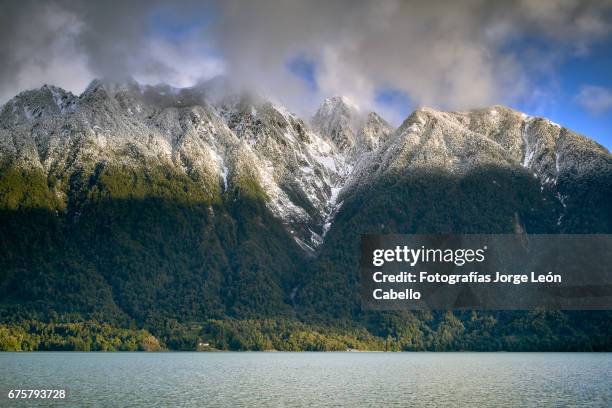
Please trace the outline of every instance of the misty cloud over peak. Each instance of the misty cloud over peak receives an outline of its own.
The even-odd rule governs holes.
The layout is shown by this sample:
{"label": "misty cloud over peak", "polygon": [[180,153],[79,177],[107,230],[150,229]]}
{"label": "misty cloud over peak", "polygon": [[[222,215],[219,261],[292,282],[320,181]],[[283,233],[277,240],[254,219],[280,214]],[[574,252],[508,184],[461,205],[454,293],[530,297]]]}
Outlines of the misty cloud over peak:
{"label": "misty cloud over peak", "polygon": [[[0,23],[3,39],[0,43],[0,101],[4,102],[20,91],[49,83],[80,93],[94,77],[121,78],[132,76],[140,82],[153,84],[163,82],[180,88],[223,74],[234,86],[250,88],[281,102],[301,114],[313,114],[325,96],[344,95],[365,110],[377,110],[396,124],[405,117],[405,104],[450,109],[462,109],[502,103],[530,103],[536,106],[547,103],[555,91],[549,80],[557,75],[556,68],[566,57],[587,56],[592,47],[610,38],[612,26],[612,4],[608,1],[503,1],[467,0],[455,2],[441,1],[270,1],[185,1],[181,2],[131,1],[107,3],[69,0],[44,2],[26,1],[3,1]],[[384,97],[387,89],[396,97]]]}

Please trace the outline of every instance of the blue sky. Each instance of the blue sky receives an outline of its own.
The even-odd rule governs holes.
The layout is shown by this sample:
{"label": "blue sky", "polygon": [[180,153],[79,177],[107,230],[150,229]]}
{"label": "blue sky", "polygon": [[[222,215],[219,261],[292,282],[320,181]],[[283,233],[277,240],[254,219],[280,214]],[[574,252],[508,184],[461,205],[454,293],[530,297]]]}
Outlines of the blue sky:
{"label": "blue sky", "polygon": [[556,78],[551,80],[556,83],[557,91],[551,91],[550,104],[540,110],[527,105],[518,104],[516,108],[532,113],[545,116],[558,123],[594,139],[608,148],[612,150],[612,109],[602,107],[602,111],[594,112],[586,109],[576,98],[583,86],[594,86],[609,90],[612,90],[612,42],[606,41],[593,47],[587,55],[570,57],[556,68]]}

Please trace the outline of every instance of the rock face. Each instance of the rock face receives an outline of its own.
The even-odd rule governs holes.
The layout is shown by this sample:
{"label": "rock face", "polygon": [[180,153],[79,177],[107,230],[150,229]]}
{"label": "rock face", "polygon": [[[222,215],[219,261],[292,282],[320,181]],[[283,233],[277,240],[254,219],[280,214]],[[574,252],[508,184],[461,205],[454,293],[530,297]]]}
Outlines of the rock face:
{"label": "rock face", "polygon": [[395,177],[415,169],[436,168],[460,174],[479,166],[524,167],[543,184],[555,189],[557,197],[565,207],[573,198],[558,181],[568,177],[575,179],[594,172],[610,173],[612,164],[609,152],[594,142],[542,118],[534,118],[502,106],[466,112],[442,112],[426,108],[416,110],[396,131],[375,112],[361,112],[357,106],[343,97],[327,98],[312,119],[310,125],[284,108],[255,95],[227,92],[222,81],[217,79],[191,88],[177,89],[165,85],[142,86],[132,81],[120,84],[94,80],[80,97],[53,86],[23,92],[4,105],[0,113],[0,159],[11,166],[40,170],[49,181],[55,195],[66,205],[71,198],[69,181],[74,174],[92,174],[104,167],[116,166],[142,170],[158,165],[191,180],[199,186],[201,194],[213,200],[234,189],[262,193],[270,211],[281,220],[303,250],[311,255],[322,242],[345,195],[353,193],[382,177]]}

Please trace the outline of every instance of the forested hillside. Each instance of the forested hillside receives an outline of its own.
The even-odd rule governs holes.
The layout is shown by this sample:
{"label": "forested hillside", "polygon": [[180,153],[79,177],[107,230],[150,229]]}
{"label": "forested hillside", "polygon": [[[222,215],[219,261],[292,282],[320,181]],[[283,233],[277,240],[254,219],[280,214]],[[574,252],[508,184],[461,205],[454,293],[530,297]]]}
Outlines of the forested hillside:
{"label": "forested hillside", "polygon": [[272,350],[612,350],[612,312],[578,312],[544,311],[516,312],[365,312],[360,308],[358,273],[360,233],[612,233],[612,157],[604,147],[540,118],[531,118],[503,107],[461,114],[418,110],[396,131],[375,114],[360,115],[341,98],[328,99],[314,118],[312,127],[286,110],[265,101],[236,96],[214,104],[206,98],[206,87],[178,90],[112,85],[95,82],[79,98],[52,87],[22,93],[3,107],[0,118],[0,350]]}

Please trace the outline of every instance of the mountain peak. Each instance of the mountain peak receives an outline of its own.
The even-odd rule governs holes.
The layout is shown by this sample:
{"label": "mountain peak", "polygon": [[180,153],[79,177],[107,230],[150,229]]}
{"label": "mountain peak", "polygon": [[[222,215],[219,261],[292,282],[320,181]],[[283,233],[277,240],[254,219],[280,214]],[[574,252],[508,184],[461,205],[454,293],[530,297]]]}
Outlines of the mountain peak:
{"label": "mountain peak", "polygon": [[86,94],[94,92],[101,88],[103,89],[104,87],[104,83],[101,79],[95,78],[89,84],[85,89],[83,93]]}
{"label": "mountain peak", "polygon": [[[138,83],[133,77],[129,76],[125,78],[120,79],[96,78],[92,80],[82,93],[82,96],[95,93],[99,91],[103,91],[110,95],[116,94],[121,91],[128,92],[142,93],[142,90],[146,87]],[[155,86],[169,87],[169,85],[164,84],[160,84]]]}
{"label": "mountain peak", "polygon": [[357,141],[359,146],[362,151],[371,151],[376,149],[380,144],[385,142],[393,132],[394,128],[379,115],[374,112],[369,112],[364,123],[359,130],[357,136]]}
{"label": "mountain peak", "polygon": [[356,111],[359,111],[360,109],[358,105],[346,96],[333,96],[325,98],[322,104],[320,109],[323,108],[338,108],[338,107]]}
{"label": "mountain peak", "polygon": [[60,114],[74,112],[78,102],[78,97],[63,89],[55,86],[45,84],[41,87],[37,89],[28,90],[21,92],[5,104],[0,111],[0,121],[9,124],[25,123],[38,118]]}
{"label": "mountain peak", "polygon": [[347,98],[340,96],[333,96],[325,99],[313,117],[312,122],[313,126],[324,135],[331,139],[340,150],[346,150],[352,147],[355,142],[355,136],[358,131],[361,120],[361,115],[358,107]]}

